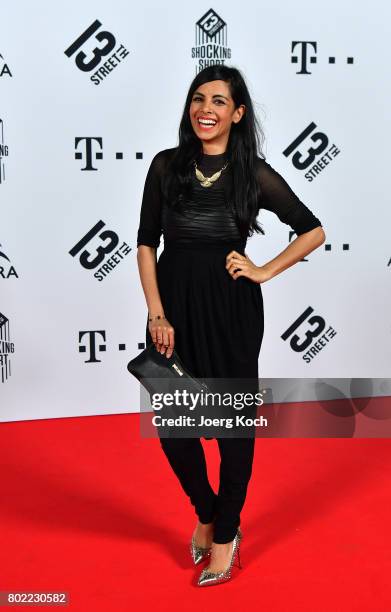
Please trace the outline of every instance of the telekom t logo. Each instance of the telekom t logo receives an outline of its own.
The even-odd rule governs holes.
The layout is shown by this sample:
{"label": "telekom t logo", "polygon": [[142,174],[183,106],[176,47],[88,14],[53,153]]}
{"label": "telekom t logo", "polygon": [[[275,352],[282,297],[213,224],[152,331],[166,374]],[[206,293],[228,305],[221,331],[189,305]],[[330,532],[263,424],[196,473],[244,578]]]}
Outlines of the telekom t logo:
{"label": "telekom t logo", "polygon": [[[312,74],[309,70],[309,64],[313,64],[317,63],[317,43],[314,41],[292,41],[291,52],[292,53],[291,62],[300,65],[300,69],[295,74]],[[328,64],[335,64],[336,60],[335,56],[328,56]],[[346,59],[346,64],[353,64],[353,57],[349,55]],[[296,55],[292,54],[296,51]]]}

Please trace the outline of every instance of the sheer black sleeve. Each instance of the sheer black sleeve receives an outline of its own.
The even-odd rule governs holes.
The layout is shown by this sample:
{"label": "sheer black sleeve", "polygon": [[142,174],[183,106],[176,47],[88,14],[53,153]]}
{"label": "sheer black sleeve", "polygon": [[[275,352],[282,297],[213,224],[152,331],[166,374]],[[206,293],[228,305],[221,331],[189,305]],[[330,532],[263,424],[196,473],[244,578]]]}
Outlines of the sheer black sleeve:
{"label": "sheer black sleeve", "polygon": [[258,158],[259,163],[257,172],[261,187],[261,194],[260,207],[268,210],[274,212],[283,223],[287,224],[299,235],[311,230],[318,226],[322,226],[321,222],[313,213],[297,196],[282,176],[263,159]]}
{"label": "sheer black sleeve", "polygon": [[144,186],[137,237],[137,247],[140,245],[145,245],[157,248],[160,243],[160,238],[162,233],[161,222],[162,199],[161,188],[161,179],[164,168],[165,159],[164,152],[161,151],[153,158],[147,173]]}

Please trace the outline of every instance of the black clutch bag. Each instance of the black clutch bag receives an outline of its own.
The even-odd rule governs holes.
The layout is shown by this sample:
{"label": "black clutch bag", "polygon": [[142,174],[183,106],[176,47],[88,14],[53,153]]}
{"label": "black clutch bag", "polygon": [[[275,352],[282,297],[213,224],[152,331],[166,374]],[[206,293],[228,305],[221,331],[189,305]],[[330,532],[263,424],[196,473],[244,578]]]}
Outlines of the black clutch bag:
{"label": "black clutch bag", "polygon": [[[210,391],[209,387],[203,382],[201,382],[190,373],[184,366],[178,354],[174,349],[170,358],[158,352],[154,343],[150,343],[143,351],[128,363],[127,368],[130,373],[137,378],[142,385],[150,394],[159,393],[173,393],[175,389],[186,390],[194,393],[203,391],[208,392]],[[202,436],[208,440],[214,439],[212,437]]]}
{"label": "black clutch bag", "polygon": [[171,357],[167,358],[165,354],[158,353],[154,343],[150,343],[144,350],[127,364],[128,371],[139,380],[139,381],[149,393],[158,393],[171,392],[176,388],[185,389],[190,392],[194,393],[203,391],[205,392],[209,391],[208,386],[193,376],[184,366],[178,354],[174,349]]}

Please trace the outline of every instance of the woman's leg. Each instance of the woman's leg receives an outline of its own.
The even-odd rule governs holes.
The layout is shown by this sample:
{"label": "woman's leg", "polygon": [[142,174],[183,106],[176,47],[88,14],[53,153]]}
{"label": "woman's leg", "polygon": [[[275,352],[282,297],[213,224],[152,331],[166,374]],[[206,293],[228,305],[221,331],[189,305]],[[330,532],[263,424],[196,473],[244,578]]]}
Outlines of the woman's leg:
{"label": "woman's leg", "polygon": [[160,438],[160,442],[164,452],[173,470],[194,507],[200,522],[205,524],[213,522],[217,497],[210,484],[208,478],[204,450],[201,442],[199,438]]}
{"label": "woman's leg", "polygon": [[214,533],[213,542],[220,544],[231,542],[235,537],[240,521],[240,513],[244,505],[249,481],[251,476],[254,452],[255,437],[246,438],[217,438],[221,457],[220,470],[220,482],[216,506],[216,517],[214,523]]}

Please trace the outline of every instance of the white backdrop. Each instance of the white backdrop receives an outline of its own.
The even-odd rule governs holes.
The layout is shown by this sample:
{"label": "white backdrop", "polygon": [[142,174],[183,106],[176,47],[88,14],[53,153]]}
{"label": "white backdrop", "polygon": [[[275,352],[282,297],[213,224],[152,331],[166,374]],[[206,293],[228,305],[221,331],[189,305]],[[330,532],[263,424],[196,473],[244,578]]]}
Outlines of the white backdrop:
{"label": "white backdrop", "polygon": [[[143,348],[147,310],[137,270],[136,239],[143,186],[150,162],[157,151],[178,145],[177,131],[189,84],[201,65],[199,56],[212,51],[211,63],[222,61],[243,71],[266,136],[266,160],[283,175],[296,193],[323,223],[327,242],[295,266],[262,285],[265,313],[265,333],[259,361],[260,377],[386,377],[390,375],[390,221],[388,151],[390,86],[388,49],[384,48],[391,12],[387,4],[376,1],[371,4],[332,0],[324,5],[302,0],[295,3],[223,2],[195,6],[177,1],[142,3],[90,1],[53,3],[24,1],[3,7],[0,25],[1,158],[0,211],[0,421],[83,415],[135,412],[139,411],[139,384],[127,372],[125,364]],[[272,212],[261,211],[260,219],[267,234],[249,238],[246,252],[259,265],[276,256],[294,237]],[[313,122],[329,143],[305,170],[296,167],[284,151]],[[295,351],[281,336],[309,306],[325,327],[303,351]],[[84,268],[78,257],[86,247],[95,258],[97,247],[119,241],[94,269]],[[113,234],[95,236],[73,257],[69,251],[101,220]],[[114,47],[88,71],[80,68],[93,59],[92,48]],[[310,147],[320,145],[308,135],[297,148],[305,159]],[[296,330],[301,340],[317,326],[307,320]],[[105,263],[109,272],[101,281],[93,276]],[[311,182],[305,175],[315,166],[321,170]],[[92,157],[88,166],[86,140],[91,144]],[[220,30],[215,34],[207,28],[215,23]],[[95,339],[95,359],[91,349],[91,338]],[[78,38],[94,25],[83,41]],[[86,59],[74,60],[84,50]]]}

